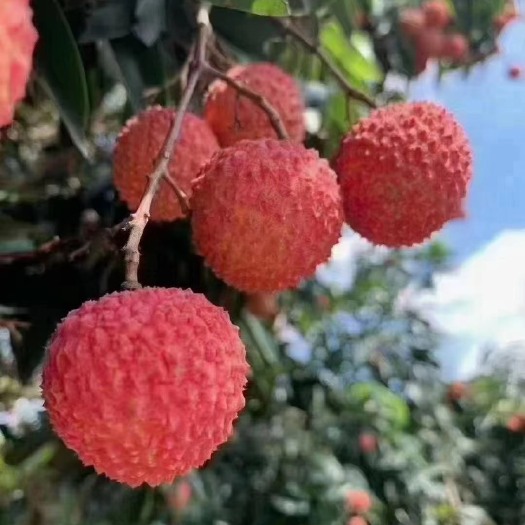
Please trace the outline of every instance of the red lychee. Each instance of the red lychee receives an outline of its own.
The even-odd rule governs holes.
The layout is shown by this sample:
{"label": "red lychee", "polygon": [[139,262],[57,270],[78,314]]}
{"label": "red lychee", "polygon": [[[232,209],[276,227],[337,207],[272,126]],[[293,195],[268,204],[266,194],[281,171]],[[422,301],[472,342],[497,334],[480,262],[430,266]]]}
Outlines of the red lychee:
{"label": "red lychee", "polygon": [[469,392],[469,388],[467,384],[460,382],[455,382],[450,385],[448,389],[447,396],[450,401],[459,401],[466,397]]}
{"label": "red lychee", "polygon": [[433,28],[442,29],[449,25],[452,19],[451,13],[447,4],[444,0],[429,0],[423,4],[423,10],[426,26]]}
{"label": "red lychee", "polygon": [[[176,111],[156,106],[146,110],[127,122],[119,136],[114,155],[114,183],[123,201],[134,211],[138,206],[148,181],[147,177],[153,171],[165,144],[172,123],[176,116]],[[192,182],[201,167],[219,147],[216,137],[203,119],[188,113],[184,118],[180,140],[176,146],[169,167],[170,176],[176,181],[181,190],[190,196]],[[166,182],[162,182],[152,206],[151,217],[152,221],[171,221],[185,217],[176,195]]]}
{"label": "red lychee", "polygon": [[172,488],[169,492],[167,498],[169,506],[173,509],[180,512],[187,508],[187,507],[191,501],[193,490],[191,484],[187,480],[183,479]]}
{"label": "red lychee", "polygon": [[26,87],[33,64],[33,52],[38,36],[37,32],[32,22],[32,10],[29,4],[29,0],[0,0],[0,127],[8,125],[13,121],[16,104],[25,97]]}
{"label": "red lychee", "polygon": [[411,246],[422,242],[446,223],[460,215],[472,175],[472,152],[467,136],[452,114],[436,104],[423,102],[392,105],[375,111],[367,118],[358,123],[343,141],[334,164],[341,186],[346,221],[356,231],[373,243],[393,247]]}
{"label": "red lychee", "polygon": [[362,453],[367,454],[372,453],[376,451],[378,447],[378,443],[377,438],[375,435],[368,433],[361,433],[359,437],[359,447]]}
{"label": "red lychee", "polygon": [[328,259],[340,236],[342,221],[341,199],[336,177],[326,161],[319,158],[318,153],[291,142],[268,139],[244,141],[216,153],[203,169],[195,185],[192,201],[192,219],[194,239],[198,250],[215,273],[231,286],[246,292],[271,292],[292,288],[314,273],[317,266]]}
{"label": "red lychee", "polygon": [[248,369],[244,347],[226,312],[210,303],[204,296],[187,290],[147,288],[136,291],[116,293],[85,303],[66,317],[51,339],[43,375],[43,395],[52,426],[67,446],[75,451],[85,465],[92,465],[97,472],[134,487],[144,483],[154,486],[171,481],[202,465],[231,434],[233,422],[245,403],[243,393]]}
{"label": "red lychee", "polygon": [[443,56],[443,54],[445,43],[445,37],[439,30],[431,29],[427,29],[418,35],[415,39],[416,52],[429,58],[439,58]]}
{"label": "red lychee", "polygon": [[[222,146],[230,146],[243,139],[277,138],[277,135],[266,113],[251,100],[239,94],[237,90],[220,80],[212,84],[205,106],[205,118],[217,136]],[[228,71],[229,76],[264,97],[279,113],[291,140],[295,142],[302,142],[305,136],[304,111],[304,104],[300,90],[294,78],[273,64],[267,63],[258,63],[245,66],[237,66]]]}
{"label": "red lychee", "polygon": [[517,414],[519,415],[514,415],[508,420],[507,425],[507,429],[514,433],[525,433],[525,414]]}
{"label": "red lychee", "polygon": [[411,8],[406,8],[401,11],[399,20],[401,29],[404,34],[408,37],[412,39],[420,35],[425,28],[425,17],[423,12],[421,9]]}
{"label": "red lychee", "polygon": [[460,62],[464,61],[467,57],[469,50],[469,45],[468,41],[464,35],[458,34],[452,34],[445,37],[443,45],[442,56],[450,59],[455,62]]}
{"label": "red lychee", "polygon": [[259,293],[248,294],[246,302],[246,307],[249,312],[256,317],[265,321],[273,321],[279,312],[278,294],[272,293],[263,293],[259,292]]}
{"label": "red lychee", "polygon": [[351,512],[358,514],[363,514],[369,511],[372,506],[372,498],[366,491],[358,490],[356,491],[349,491],[346,496],[346,503],[347,509]]}
{"label": "red lychee", "polygon": [[368,523],[365,518],[364,518],[360,516],[355,516],[353,517],[348,520],[347,525],[368,525]]}
{"label": "red lychee", "polygon": [[522,77],[523,73],[523,69],[519,66],[512,66],[509,70],[508,74],[511,79],[517,79]]}

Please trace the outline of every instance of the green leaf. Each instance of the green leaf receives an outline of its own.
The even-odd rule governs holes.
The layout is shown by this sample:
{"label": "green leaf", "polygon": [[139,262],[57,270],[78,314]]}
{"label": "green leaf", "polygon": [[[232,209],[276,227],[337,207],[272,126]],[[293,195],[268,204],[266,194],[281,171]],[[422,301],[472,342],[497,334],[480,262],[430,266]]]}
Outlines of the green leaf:
{"label": "green leaf", "polygon": [[212,0],[212,4],[217,6],[249,12],[257,15],[270,16],[286,16],[290,15],[290,8],[288,0]]}
{"label": "green leaf", "polygon": [[[320,38],[322,45],[325,49],[347,74],[350,80],[355,83],[379,82],[383,79],[383,74],[373,55],[370,48],[370,44],[366,41],[367,37],[361,33],[354,32],[350,41],[348,39],[341,25],[337,22],[333,21],[325,25],[321,31]],[[364,53],[369,55],[367,58]]]}
{"label": "green leaf", "polygon": [[35,24],[39,34],[39,41],[35,60],[40,82],[50,97],[56,104],[73,141],[84,156],[89,157],[88,143],[85,131],[90,117],[89,95],[85,72],[79,50],[70,27],[59,4],[56,0],[35,0],[33,4]]}

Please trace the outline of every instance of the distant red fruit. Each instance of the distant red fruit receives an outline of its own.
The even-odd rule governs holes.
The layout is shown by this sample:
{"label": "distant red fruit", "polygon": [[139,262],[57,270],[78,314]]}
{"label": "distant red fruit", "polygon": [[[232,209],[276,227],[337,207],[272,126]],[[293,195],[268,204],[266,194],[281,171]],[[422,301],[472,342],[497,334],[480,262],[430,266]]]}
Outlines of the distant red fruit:
{"label": "distant red fruit", "polygon": [[372,499],[370,495],[365,491],[358,490],[356,491],[348,491],[346,498],[346,506],[349,511],[358,514],[363,514],[369,511],[372,506]]}
{"label": "distant red fruit", "polygon": [[168,495],[168,505],[173,509],[178,511],[182,511],[188,506],[191,501],[193,490],[191,484],[186,480],[182,480],[175,485]]}
{"label": "distant red fruit", "polygon": [[469,44],[467,39],[462,35],[458,33],[458,34],[447,35],[445,38],[443,43],[442,56],[450,59],[456,62],[461,62],[465,60],[468,54],[469,48]]}
{"label": "distant red fruit", "polygon": [[449,25],[452,19],[451,13],[447,4],[444,0],[429,0],[423,6],[423,10],[426,26],[433,28],[442,29]]}
{"label": "distant red fruit", "polygon": [[424,29],[425,25],[425,17],[423,12],[421,9],[411,8],[407,8],[402,10],[400,16],[400,26],[403,33],[408,37],[412,39],[421,34]]}
{"label": "distant red fruit", "polygon": [[515,79],[521,78],[523,74],[523,69],[519,66],[514,66],[509,69],[509,73],[508,73],[510,78]]}
{"label": "distant red fruit", "polygon": [[348,520],[347,525],[368,525],[368,523],[363,517],[359,516],[355,516],[351,518]]}
{"label": "distant red fruit", "polygon": [[246,308],[251,314],[260,319],[266,321],[273,321],[279,312],[278,295],[279,294],[273,293],[257,292],[259,293],[248,294],[246,304]]}
{"label": "distant red fruit", "polygon": [[367,433],[362,433],[359,437],[359,447],[361,451],[365,454],[369,454],[374,452],[377,450],[378,444],[377,438],[373,434]]}
{"label": "distant red fruit", "polygon": [[431,58],[441,58],[444,52],[446,40],[446,38],[440,30],[436,29],[426,29],[416,37],[415,42],[416,51],[422,55]]}
{"label": "distant red fruit", "polygon": [[518,414],[520,415],[515,415],[511,417],[507,423],[507,429],[514,433],[525,433],[525,414]]}
{"label": "distant red fruit", "polygon": [[467,396],[469,392],[469,388],[467,384],[460,382],[455,382],[449,386],[447,394],[449,401],[459,401]]}

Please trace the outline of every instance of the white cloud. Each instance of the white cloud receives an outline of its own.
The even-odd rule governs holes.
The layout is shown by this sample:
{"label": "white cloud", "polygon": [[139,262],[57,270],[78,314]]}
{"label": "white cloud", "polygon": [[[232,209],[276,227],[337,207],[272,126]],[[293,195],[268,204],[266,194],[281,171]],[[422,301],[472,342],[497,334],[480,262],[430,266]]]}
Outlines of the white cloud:
{"label": "white cloud", "polygon": [[525,229],[503,232],[477,252],[458,268],[445,274],[435,275],[435,289],[424,293],[412,294],[410,298],[403,296],[403,302],[418,310],[444,334],[445,338],[441,355],[445,373],[450,379],[469,376],[475,373],[483,347],[489,344],[503,346],[520,341],[525,341]]}

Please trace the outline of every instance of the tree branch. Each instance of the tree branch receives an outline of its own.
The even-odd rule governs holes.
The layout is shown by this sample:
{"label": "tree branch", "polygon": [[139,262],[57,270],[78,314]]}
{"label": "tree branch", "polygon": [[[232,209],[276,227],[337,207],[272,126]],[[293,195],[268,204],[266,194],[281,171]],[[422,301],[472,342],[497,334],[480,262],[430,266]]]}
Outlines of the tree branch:
{"label": "tree branch", "polygon": [[[126,266],[125,281],[122,288],[129,289],[137,289],[141,287],[138,281],[138,270],[140,259],[139,245],[145,228],[148,222],[152,203],[161,182],[168,174],[169,164],[176,146],[180,138],[184,117],[200,77],[205,67],[206,44],[210,31],[208,12],[209,6],[200,8],[197,16],[198,28],[198,34],[196,43],[192,49],[189,78],[181,99],[176,115],[164,146],[160,160],[152,173],[148,176],[148,184],[136,212],[131,215],[129,222],[129,238],[123,250]],[[176,193],[183,209],[188,207],[187,200],[184,193],[180,190],[172,178],[168,182],[172,188],[177,188]]]}
{"label": "tree branch", "polygon": [[280,140],[287,140],[289,137],[283,122],[278,112],[266,99],[266,98],[230,77],[226,74],[207,64],[205,71],[211,75],[220,79],[236,90],[243,96],[250,99],[266,113],[270,121]]}
{"label": "tree branch", "polygon": [[332,75],[349,97],[361,102],[372,108],[376,108],[377,106],[374,100],[367,95],[352,87],[335,64],[323,49],[317,44],[313,42],[294,27],[292,23],[282,19],[275,18],[274,21],[285,33],[293,37],[301,43],[307,49],[318,57],[322,63],[326,66]]}

